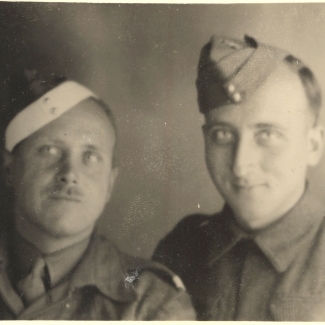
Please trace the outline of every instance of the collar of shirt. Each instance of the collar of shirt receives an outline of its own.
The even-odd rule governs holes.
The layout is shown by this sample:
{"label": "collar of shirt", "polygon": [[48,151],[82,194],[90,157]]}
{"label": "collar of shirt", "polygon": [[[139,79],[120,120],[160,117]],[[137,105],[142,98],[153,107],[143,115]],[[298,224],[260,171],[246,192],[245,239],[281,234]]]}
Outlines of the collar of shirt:
{"label": "collar of shirt", "polygon": [[[68,291],[72,292],[76,289],[86,286],[95,286],[105,295],[116,301],[127,302],[136,300],[136,293],[132,284],[126,283],[126,279],[132,266],[127,263],[123,257],[125,254],[120,253],[117,248],[104,237],[99,235],[95,232],[92,236],[89,244],[83,255],[79,259],[72,273],[70,271],[69,282],[69,287]],[[4,282],[6,285],[2,285],[7,291],[12,293],[9,283],[1,279],[5,279],[5,275],[1,273],[6,271],[9,262],[8,257],[8,253],[5,244],[1,243],[0,247],[0,283]],[[12,294],[8,298],[12,297]]]}
{"label": "collar of shirt", "polygon": [[27,275],[38,257],[43,256],[49,270],[51,281],[51,286],[53,287],[63,279],[67,275],[68,275],[78,262],[88,246],[90,238],[86,238],[77,243],[74,244],[56,252],[49,254],[42,254],[37,248],[15,231],[13,237],[10,254],[11,266],[14,276],[14,282],[19,280]]}
{"label": "collar of shirt", "polygon": [[239,227],[229,206],[225,205],[221,213],[216,216],[211,222],[208,232],[212,242],[212,249],[209,255],[209,265],[211,266],[242,239],[252,239],[266,256],[273,266],[279,272],[284,272],[288,267],[305,244],[305,240],[309,234],[322,220],[325,214],[324,205],[316,199],[309,189],[307,188],[304,194],[300,199],[295,206],[279,219],[267,227],[251,233],[247,233]]}

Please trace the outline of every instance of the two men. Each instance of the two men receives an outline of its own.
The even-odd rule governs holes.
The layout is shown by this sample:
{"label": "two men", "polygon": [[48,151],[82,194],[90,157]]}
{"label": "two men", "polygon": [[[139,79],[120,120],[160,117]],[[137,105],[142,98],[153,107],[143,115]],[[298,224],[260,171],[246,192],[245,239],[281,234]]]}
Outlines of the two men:
{"label": "two men", "polygon": [[100,99],[88,89],[73,81],[60,80],[38,76],[35,70],[26,69],[10,80],[10,104],[6,108],[4,118],[6,123],[4,161],[5,179],[14,196],[14,213],[10,217],[11,227],[1,236],[0,255],[0,319],[26,319],[141,320],[194,319],[195,315],[189,298],[181,286],[181,281],[167,269],[157,263],[134,258],[121,253],[106,239],[95,232],[95,225],[110,197],[117,174],[114,157],[116,133],[111,111]]}
{"label": "two men", "polygon": [[325,209],[313,196],[308,187],[307,176],[307,167],[316,165],[320,159],[323,149],[324,130],[318,123],[321,98],[319,87],[311,71],[298,59],[283,50],[262,44],[249,37],[242,41],[214,37],[202,50],[199,63],[197,83],[199,108],[206,118],[203,129],[207,167],[213,182],[225,201],[224,209],[215,215],[192,215],[182,220],[170,234],[159,243],[153,258],[164,264],[181,276],[190,294],[200,320],[240,320],[325,321],[325,285]]}
{"label": "two men", "polygon": [[[311,195],[306,177],[308,167],[317,164],[322,154],[324,130],[317,124],[321,101],[320,91],[311,71],[299,60],[282,50],[262,44],[247,36],[244,42],[214,37],[202,50],[197,83],[200,110],[205,116],[204,134],[207,166],[214,184],[226,201],[224,209],[214,216],[196,215],[185,218],[159,245],[153,257],[181,276],[190,294],[200,320],[324,320],[325,286],[325,241],[324,208]],[[181,281],[172,273],[158,264],[126,256],[94,231],[95,225],[109,199],[117,173],[114,163],[115,129],[109,109],[89,90],[75,82],[40,79],[33,70],[25,70],[12,87],[11,104],[7,116],[4,163],[7,184],[13,190],[15,211],[12,216],[12,231],[1,237],[0,268],[0,319],[193,319],[194,315],[187,295],[175,285]]]}

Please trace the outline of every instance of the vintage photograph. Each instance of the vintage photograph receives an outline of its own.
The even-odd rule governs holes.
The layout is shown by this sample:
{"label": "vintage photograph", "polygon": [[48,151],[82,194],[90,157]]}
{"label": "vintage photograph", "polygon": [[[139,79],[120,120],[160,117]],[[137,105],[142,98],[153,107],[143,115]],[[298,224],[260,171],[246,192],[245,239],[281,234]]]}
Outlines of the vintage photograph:
{"label": "vintage photograph", "polygon": [[325,3],[195,4],[13,2],[0,1],[1,138],[0,181],[0,320],[126,320],[305,321],[325,321],[325,162],[324,158],[325,126],[324,108],[325,78]]}

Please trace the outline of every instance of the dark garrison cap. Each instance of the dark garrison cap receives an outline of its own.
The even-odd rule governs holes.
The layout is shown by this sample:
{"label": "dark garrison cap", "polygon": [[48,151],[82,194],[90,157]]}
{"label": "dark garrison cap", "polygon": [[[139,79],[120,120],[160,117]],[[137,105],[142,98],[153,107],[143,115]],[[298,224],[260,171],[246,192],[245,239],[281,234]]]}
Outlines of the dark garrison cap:
{"label": "dark garrison cap", "polygon": [[198,75],[196,83],[198,92],[198,100],[201,113],[205,113],[209,110],[222,106],[232,104],[239,104],[247,98],[259,87],[278,65],[286,61],[291,63],[290,68],[296,71],[304,67],[302,61],[295,58],[287,52],[278,48],[264,44],[258,43],[253,37],[245,36],[243,41],[215,36],[213,36],[208,44],[203,47],[201,52],[198,69]]}

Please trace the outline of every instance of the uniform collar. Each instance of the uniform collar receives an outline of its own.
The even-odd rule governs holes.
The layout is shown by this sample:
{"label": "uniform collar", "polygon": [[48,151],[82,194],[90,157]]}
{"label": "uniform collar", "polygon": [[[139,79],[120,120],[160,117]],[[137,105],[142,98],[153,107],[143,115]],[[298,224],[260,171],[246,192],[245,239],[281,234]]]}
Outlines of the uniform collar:
{"label": "uniform collar", "polygon": [[136,294],[132,285],[133,284],[126,283],[125,279],[129,271],[127,266],[123,259],[122,254],[105,238],[95,233],[93,235],[88,248],[72,275],[70,283],[70,289],[79,288],[86,286],[95,286],[105,295],[116,301],[120,301],[124,302],[131,301],[136,299]]}
{"label": "uniform collar", "polygon": [[[126,302],[136,300],[136,293],[132,284],[126,283],[125,279],[128,274],[130,268],[124,261],[123,256],[114,245],[110,243],[107,239],[95,233],[92,236],[88,247],[73,271],[70,278],[69,283],[70,292],[76,288],[80,288],[86,286],[95,286],[105,295],[116,301]],[[0,246],[0,269],[4,272],[9,262],[8,260],[9,256],[6,243],[1,241]]]}
{"label": "uniform collar", "polygon": [[208,237],[210,238],[210,250],[208,254],[208,258],[207,262],[210,267],[225,254],[235,246],[241,240],[250,238],[250,235],[240,228],[237,224],[235,220],[234,215],[230,207],[226,204],[222,210],[222,211],[212,218],[210,223],[206,225]]}
{"label": "uniform collar", "polygon": [[210,266],[216,262],[224,254],[237,244],[241,239],[252,239],[266,256],[273,266],[279,272],[284,272],[292,262],[304,245],[306,240],[309,238],[309,234],[317,229],[319,224],[325,214],[324,206],[317,200],[308,188],[303,195],[293,208],[275,222],[267,227],[253,233],[247,233],[239,227],[235,220],[234,215],[229,206],[225,205],[221,213],[212,220],[209,231],[213,249],[210,251]]}
{"label": "uniform collar", "polygon": [[52,286],[56,285],[59,281],[69,274],[84,253],[89,243],[89,237],[82,240],[56,252],[49,254],[43,254],[32,244],[24,238],[16,231],[14,231],[10,252],[11,267],[15,275],[15,280],[17,281],[24,277],[29,273],[31,268],[39,257],[42,257],[45,261],[49,270]]}
{"label": "uniform collar", "polygon": [[310,234],[316,231],[325,214],[324,206],[315,197],[311,191],[307,188],[304,194],[295,206],[290,210],[281,218],[268,227],[257,232],[255,236],[255,241],[260,248],[278,272],[284,272],[293,261],[299,252],[306,244],[306,240],[309,240]]}

